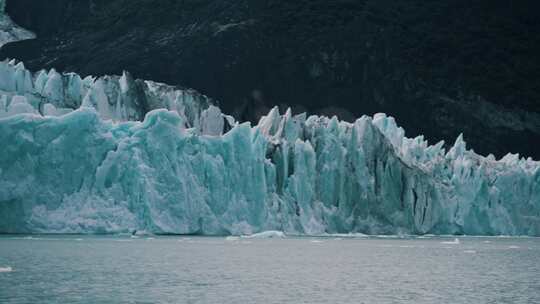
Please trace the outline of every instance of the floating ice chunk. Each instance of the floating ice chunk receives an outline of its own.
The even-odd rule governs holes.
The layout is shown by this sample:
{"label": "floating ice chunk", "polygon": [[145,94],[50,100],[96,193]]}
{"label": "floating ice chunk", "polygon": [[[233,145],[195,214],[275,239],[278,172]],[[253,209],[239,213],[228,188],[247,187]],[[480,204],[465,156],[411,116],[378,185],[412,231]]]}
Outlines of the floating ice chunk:
{"label": "floating ice chunk", "polygon": [[242,238],[255,238],[259,239],[272,238],[284,238],[286,237],[284,233],[281,231],[277,231],[269,230],[271,231],[266,231],[249,235],[242,236]]}
{"label": "floating ice chunk", "polygon": [[457,238],[456,238],[452,241],[444,241],[440,243],[443,244],[454,245],[458,245],[460,244],[460,240]]}
{"label": "floating ice chunk", "polygon": [[339,238],[364,238],[369,237],[369,235],[361,233],[335,233],[333,234],[323,234],[322,236],[334,237]]}
{"label": "floating ice chunk", "polygon": [[0,273],[11,272],[13,271],[13,268],[9,266],[5,267],[0,267]]}

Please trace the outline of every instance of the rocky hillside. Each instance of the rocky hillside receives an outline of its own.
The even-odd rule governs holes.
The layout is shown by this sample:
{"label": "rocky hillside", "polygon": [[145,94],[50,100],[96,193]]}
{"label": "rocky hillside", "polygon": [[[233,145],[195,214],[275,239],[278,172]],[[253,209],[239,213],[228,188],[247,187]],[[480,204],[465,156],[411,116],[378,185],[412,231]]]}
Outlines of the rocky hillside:
{"label": "rocky hillside", "polygon": [[337,114],[341,119],[351,120],[363,114],[382,112],[395,116],[411,136],[424,133],[430,141],[446,140],[450,145],[461,131],[474,150],[483,154],[492,153],[498,156],[512,152],[540,159],[540,24],[540,12],[536,1],[468,0],[429,1],[353,0],[250,0],[47,0],[8,0],[6,10],[15,22],[37,34],[37,39],[15,42],[1,47],[0,56],[21,59],[31,69],[51,68],[93,75],[111,74],[129,70],[135,77],[192,87],[220,101],[221,107],[241,120],[255,120],[272,105],[290,106],[295,110],[323,114]]}

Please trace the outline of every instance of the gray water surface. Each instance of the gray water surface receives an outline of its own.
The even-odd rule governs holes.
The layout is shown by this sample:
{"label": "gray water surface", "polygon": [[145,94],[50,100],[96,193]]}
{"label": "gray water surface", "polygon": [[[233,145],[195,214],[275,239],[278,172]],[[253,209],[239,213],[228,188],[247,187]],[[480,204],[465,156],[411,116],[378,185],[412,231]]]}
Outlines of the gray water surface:
{"label": "gray water surface", "polygon": [[193,237],[66,236],[0,236],[0,303],[540,303],[540,238],[485,238],[459,237],[459,244],[452,244],[454,238],[348,238],[340,237],[264,239]]}

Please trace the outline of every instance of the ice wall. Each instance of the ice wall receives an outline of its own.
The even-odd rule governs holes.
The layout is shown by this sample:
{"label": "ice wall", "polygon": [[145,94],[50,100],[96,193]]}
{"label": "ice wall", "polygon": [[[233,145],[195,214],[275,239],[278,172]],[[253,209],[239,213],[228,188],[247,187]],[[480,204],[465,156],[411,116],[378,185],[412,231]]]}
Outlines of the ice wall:
{"label": "ice wall", "polygon": [[[540,163],[509,154],[499,161],[491,156],[483,157],[467,149],[461,135],[449,151],[445,151],[441,143],[431,146],[421,137],[407,138],[391,117],[381,114],[370,117],[364,116],[353,123],[341,122],[334,118],[300,115],[280,114],[276,107],[255,126],[236,123],[213,106],[182,102],[168,103],[179,99],[158,96],[178,96],[174,88],[143,81],[142,95],[129,87],[135,83],[127,76],[79,80],[75,74],[60,75],[54,71],[31,76],[19,65],[6,63],[0,67],[0,86],[5,117],[0,119],[0,232],[55,232],[109,233],[141,230],[157,233],[205,234],[243,234],[271,230],[302,234],[363,232],[374,234],[423,233],[446,234],[459,233],[481,235],[540,235]],[[137,117],[140,104],[150,105],[148,109],[165,107],[147,112],[143,121],[125,121]],[[84,106],[64,114],[55,111],[78,104]],[[146,96],[141,102],[131,96]],[[11,74],[5,71],[6,67],[15,71]],[[4,75],[17,75],[14,80]]]}
{"label": "ice wall", "polygon": [[186,127],[193,127],[200,132],[208,132],[218,136],[225,130],[235,124],[234,120],[227,116],[222,114],[218,107],[212,106],[214,101],[192,89],[185,89],[154,82],[133,79],[129,73],[124,72],[122,76],[85,77],[84,79],[74,73],[66,73],[62,74],[52,69],[48,71],[43,70],[34,74],[27,70],[22,62],[6,60],[0,63],[0,118],[20,113],[32,113],[50,116],[63,115],[81,107],[93,107],[102,119],[116,122],[129,121],[139,121],[143,119],[146,113],[154,109],[164,108],[176,112],[181,116]]}

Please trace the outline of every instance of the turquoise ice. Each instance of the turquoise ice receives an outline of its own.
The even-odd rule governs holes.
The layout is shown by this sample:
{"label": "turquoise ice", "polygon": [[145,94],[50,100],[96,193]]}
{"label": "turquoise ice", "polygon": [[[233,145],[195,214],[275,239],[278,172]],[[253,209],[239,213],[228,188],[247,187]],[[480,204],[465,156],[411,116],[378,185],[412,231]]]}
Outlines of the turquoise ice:
{"label": "turquoise ice", "polygon": [[[154,82],[133,79],[129,73],[125,72],[120,76],[87,77],[83,79],[75,73],[68,73],[62,74],[53,69],[47,71],[43,70],[33,74],[27,70],[22,62],[10,61],[6,60],[0,63],[0,118],[22,113],[31,113],[49,116],[59,116],[70,112],[81,107],[93,107],[102,119],[118,122],[143,120],[146,113],[154,109],[166,109],[177,112],[181,116],[186,127],[194,128],[198,131],[216,135],[214,128],[235,123],[231,117],[222,114],[218,107],[213,106],[213,100],[191,89],[181,88]],[[12,102],[15,97],[16,103]]]}
{"label": "turquoise ice", "polygon": [[225,235],[251,234],[269,230],[295,234],[354,233],[383,234],[415,234],[540,235],[540,162],[510,154],[499,160],[491,156],[483,157],[468,149],[461,135],[447,152],[441,143],[430,145],[422,137],[408,138],[392,117],[381,114],[361,117],[352,124],[332,118],[291,114],[290,110],[281,115],[276,107],[255,126],[235,122],[233,118],[224,114],[207,98],[193,91],[151,82],[132,79],[129,75],[81,79],[77,74],[60,74],[54,71],[31,74],[21,63],[3,62],[0,66],[0,206],[0,232],[105,233],[140,231],[155,233]]}

